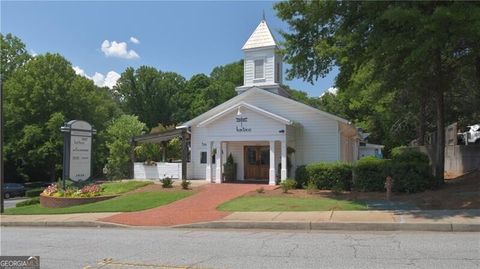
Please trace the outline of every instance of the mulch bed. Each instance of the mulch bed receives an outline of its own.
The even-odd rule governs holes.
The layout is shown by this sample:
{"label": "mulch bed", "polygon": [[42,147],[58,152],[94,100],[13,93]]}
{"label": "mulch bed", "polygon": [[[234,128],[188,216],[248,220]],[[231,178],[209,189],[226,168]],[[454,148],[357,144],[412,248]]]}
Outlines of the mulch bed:
{"label": "mulch bed", "polygon": [[[394,201],[414,203],[418,208],[426,210],[443,209],[480,209],[480,171],[469,173],[453,179],[446,180],[445,184],[440,188],[433,190],[429,190],[422,193],[410,194],[393,194],[391,200]],[[265,190],[264,193],[258,193],[254,191],[247,193],[248,196],[277,196],[286,197],[309,198],[329,198],[354,201],[381,200],[386,198],[385,192],[354,192],[356,191],[347,192],[337,195],[328,190],[321,190],[309,195],[305,190],[301,189],[291,190],[287,193],[283,193],[281,187],[273,190]]]}

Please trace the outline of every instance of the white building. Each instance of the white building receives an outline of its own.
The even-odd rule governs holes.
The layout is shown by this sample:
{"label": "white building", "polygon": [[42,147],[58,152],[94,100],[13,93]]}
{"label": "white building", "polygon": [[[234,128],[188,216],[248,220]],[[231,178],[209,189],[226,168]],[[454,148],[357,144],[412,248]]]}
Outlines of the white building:
{"label": "white building", "polygon": [[210,182],[222,183],[224,162],[231,153],[237,166],[236,181],[261,181],[274,185],[278,179],[285,180],[288,176],[293,177],[297,166],[316,162],[353,161],[359,156],[358,149],[359,138],[355,127],[348,121],[339,117],[298,102],[291,99],[286,91],[282,89],[282,58],[278,53],[278,46],[266,22],[263,19],[243,47],[244,55],[244,85],[236,88],[237,96],[199,116],[180,125],[178,129],[187,129],[190,134],[190,161],[187,165],[187,177],[194,179],[205,179]]}

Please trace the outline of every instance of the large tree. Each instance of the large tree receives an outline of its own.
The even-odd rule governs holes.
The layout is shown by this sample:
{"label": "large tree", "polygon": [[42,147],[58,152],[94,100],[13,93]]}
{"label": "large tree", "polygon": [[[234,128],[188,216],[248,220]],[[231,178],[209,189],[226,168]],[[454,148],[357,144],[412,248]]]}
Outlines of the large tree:
{"label": "large tree", "polygon": [[2,82],[6,81],[9,76],[18,68],[24,65],[31,57],[28,53],[25,45],[19,38],[15,36],[10,33],[6,34],[7,35],[0,34],[0,64],[1,80]]}
{"label": "large tree", "polygon": [[99,132],[98,138],[95,138],[94,146],[95,168],[102,167],[106,157],[102,133],[109,121],[121,113],[108,90],[96,87],[92,81],[81,76],[76,75],[70,63],[59,54],[47,54],[34,57],[23,66],[14,71],[5,83],[5,145],[7,161],[14,170],[7,170],[7,177],[13,177],[16,172],[22,174],[26,179],[37,180],[56,180],[60,175],[62,160],[61,158],[63,139],[59,129],[65,121],[76,119],[85,120],[93,124]]}
{"label": "large tree", "polygon": [[[443,180],[445,132],[445,96],[455,90],[454,80],[462,78],[471,81],[479,78],[466,77],[462,70],[469,67],[480,72],[480,4],[472,2],[363,2],[339,1],[291,1],[279,3],[275,5],[279,17],[290,25],[291,32],[283,33],[286,43],[286,61],[292,65],[288,73],[289,78],[300,77],[312,82],[329,72],[336,64],[341,71],[336,81],[341,87],[350,84],[354,75],[367,64],[372,64],[371,79],[378,82],[384,95],[389,92],[409,97],[408,101],[417,100],[423,96],[433,96],[435,111],[435,125],[437,132],[435,148],[436,152],[434,160],[436,176]],[[472,91],[478,91],[478,83],[472,83]],[[407,113],[416,114],[417,111],[406,110]]]}

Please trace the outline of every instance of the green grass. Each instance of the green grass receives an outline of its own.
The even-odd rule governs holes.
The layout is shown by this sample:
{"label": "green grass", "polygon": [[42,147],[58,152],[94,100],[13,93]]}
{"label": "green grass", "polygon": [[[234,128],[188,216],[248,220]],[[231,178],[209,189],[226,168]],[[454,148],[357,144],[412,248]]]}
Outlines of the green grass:
{"label": "green grass", "polygon": [[357,202],[344,200],[338,200],[327,198],[308,198],[286,197],[279,197],[243,196],[227,202],[219,206],[218,209],[222,211],[241,211],[245,212],[254,211],[328,211],[333,209],[338,210],[366,210],[367,208],[365,204]]}
{"label": "green grass", "polygon": [[137,211],[156,207],[167,204],[186,197],[194,193],[190,191],[177,191],[173,192],[146,192],[123,195],[115,198],[99,202],[76,206],[65,208],[45,208],[40,206],[39,204],[14,208],[5,209],[5,214],[10,215],[22,215],[45,214],[57,214],[80,213],[105,212],[126,212]]}
{"label": "green grass", "polygon": [[134,190],[141,187],[151,184],[153,184],[153,182],[143,181],[120,181],[118,182],[110,182],[102,184],[102,194],[100,195],[110,195],[119,194]]}

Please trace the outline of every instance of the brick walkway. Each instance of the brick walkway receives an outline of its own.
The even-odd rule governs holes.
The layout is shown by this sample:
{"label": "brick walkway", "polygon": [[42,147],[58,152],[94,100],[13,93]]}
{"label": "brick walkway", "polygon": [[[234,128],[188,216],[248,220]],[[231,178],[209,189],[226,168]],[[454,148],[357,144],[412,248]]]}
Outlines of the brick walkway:
{"label": "brick walkway", "polygon": [[216,210],[217,206],[227,201],[264,186],[266,190],[275,188],[275,186],[252,184],[208,184],[199,187],[199,192],[191,196],[164,206],[137,212],[122,213],[100,219],[100,221],[137,226],[169,226],[217,220],[222,218],[230,214],[229,212],[223,212]]}

